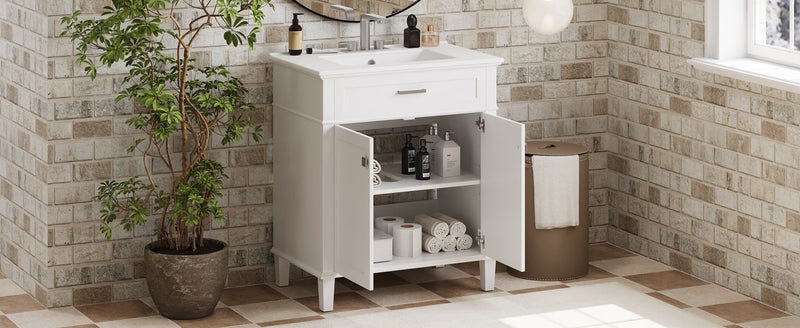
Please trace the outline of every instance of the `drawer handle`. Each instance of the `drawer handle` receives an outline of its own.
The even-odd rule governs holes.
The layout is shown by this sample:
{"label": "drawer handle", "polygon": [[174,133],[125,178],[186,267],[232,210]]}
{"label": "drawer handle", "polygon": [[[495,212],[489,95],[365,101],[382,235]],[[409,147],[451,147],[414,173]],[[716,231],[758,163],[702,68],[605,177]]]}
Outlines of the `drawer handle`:
{"label": "drawer handle", "polygon": [[418,89],[414,90],[399,90],[397,91],[397,95],[419,94],[427,93],[427,90],[425,89]]}

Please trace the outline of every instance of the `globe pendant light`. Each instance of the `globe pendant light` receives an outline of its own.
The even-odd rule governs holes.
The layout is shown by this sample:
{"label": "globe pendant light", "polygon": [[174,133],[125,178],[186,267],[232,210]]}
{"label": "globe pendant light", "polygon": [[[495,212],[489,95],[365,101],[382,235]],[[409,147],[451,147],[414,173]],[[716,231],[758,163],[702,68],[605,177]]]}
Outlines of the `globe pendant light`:
{"label": "globe pendant light", "polygon": [[573,4],[572,0],[523,0],[523,15],[528,25],[536,32],[547,35],[558,33],[565,29],[572,20],[573,12]]}

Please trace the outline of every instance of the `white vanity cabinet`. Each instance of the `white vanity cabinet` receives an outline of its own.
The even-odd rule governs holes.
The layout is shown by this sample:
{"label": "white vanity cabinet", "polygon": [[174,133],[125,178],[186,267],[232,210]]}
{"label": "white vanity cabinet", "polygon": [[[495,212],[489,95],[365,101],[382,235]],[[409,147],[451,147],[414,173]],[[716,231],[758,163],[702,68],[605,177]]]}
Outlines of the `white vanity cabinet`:
{"label": "white vanity cabinet", "polygon": [[[273,252],[276,260],[276,279],[279,286],[288,286],[290,264],[318,277],[320,308],[323,312],[333,310],[334,279],[342,276],[372,291],[375,273],[474,261],[480,261],[482,288],[488,291],[494,288],[495,259],[518,270],[524,270],[524,126],[496,115],[496,67],[503,61],[499,58],[444,43],[434,49],[395,49],[346,54],[290,56],[272,53],[274,90],[273,103],[274,167]],[[454,131],[462,150],[462,176],[446,178],[435,176],[430,180],[420,181],[408,176],[373,188],[371,166],[374,155],[374,138],[358,132],[363,130],[420,125],[438,123],[441,131]],[[475,240],[473,249],[453,252],[426,253],[416,258],[395,257],[389,262],[373,263],[373,217],[396,214],[410,219],[417,213],[444,212],[465,222]],[[435,51],[449,59],[411,61],[374,66],[342,65],[327,61],[324,56],[385,56],[393,51],[402,52],[406,58],[415,51]],[[377,206],[372,203],[374,195],[436,189],[435,198],[428,200]],[[399,166],[386,165],[383,171],[394,170],[399,177]]]}

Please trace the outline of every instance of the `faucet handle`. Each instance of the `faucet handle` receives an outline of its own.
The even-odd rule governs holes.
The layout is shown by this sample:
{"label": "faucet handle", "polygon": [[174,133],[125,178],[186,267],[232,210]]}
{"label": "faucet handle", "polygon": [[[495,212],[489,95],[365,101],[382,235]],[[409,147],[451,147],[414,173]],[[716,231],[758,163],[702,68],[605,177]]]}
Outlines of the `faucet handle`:
{"label": "faucet handle", "polygon": [[341,48],[345,48],[347,52],[354,51],[357,49],[357,41],[340,41],[337,45]]}
{"label": "faucet handle", "polygon": [[385,45],[393,43],[391,39],[386,39],[384,40],[374,40],[374,49],[376,50],[385,49]]}

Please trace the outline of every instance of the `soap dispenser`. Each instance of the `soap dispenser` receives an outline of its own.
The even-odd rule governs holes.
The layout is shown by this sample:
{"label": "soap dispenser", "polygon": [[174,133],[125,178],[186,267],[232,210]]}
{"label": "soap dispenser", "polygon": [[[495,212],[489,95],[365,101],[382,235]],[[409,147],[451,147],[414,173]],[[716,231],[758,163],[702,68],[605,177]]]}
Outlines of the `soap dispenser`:
{"label": "soap dispenser", "polygon": [[433,173],[445,177],[452,177],[461,175],[460,169],[461,165],[460,161],[461,157],[460,146],[454,141],[451,139],[455,132],[446,131],[444,135],[444,139],[436,144],[435,147],[434,157],[438,159],[433,167]]}
{"label": "soap dispenser", "polygon": [[430,154],[427,150],[426,145],[426,139],[420,139],[420,148],[417,154],[416,163],[417,164],[416,171],[416,180],[429,180],[431,177],[431,158]]}
{"label": "soap dispenser", "polygon": [[438,136],[438,124],[433,122],[428,128],[428,133],[421,138],[425,139],[427,141],[426,146],[431,154],[431,165],[432,167],[436,165],[437,158],[435,154],[436,152],[436,144],[443,140]]}
{"label": "soap dispenser", "polygon": [[407,17],[407,23],[408,27],[404,31],[404,47],[409,48],[416,48],[420,47],[420,30],[416,27],[417,23],[417,18],[413,13]]}
{"label": "soap dispenser", "polygon": [[410,134],[406,134],[406,142],[405,146],[402,150],[402,154],[401,173],[406,175],[415,174],[416,151],[414,147],[412,142],[412,138],[415,138]]}
{"label": "soap dispenser", "polygon": [[299,24],[298,16],[304,13],[294,13],[292,24],[289,28],[289,42],[288,46],[290,55],[300,55],[302,52],[302,39],[303,41],[302,32],[302,28]]}

